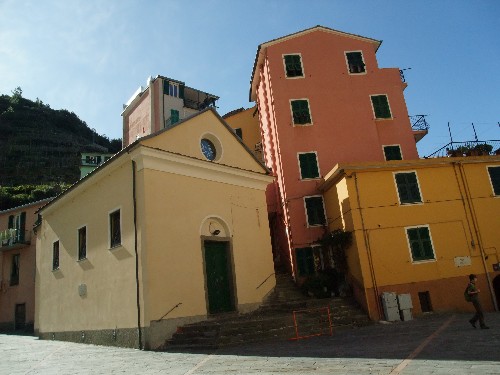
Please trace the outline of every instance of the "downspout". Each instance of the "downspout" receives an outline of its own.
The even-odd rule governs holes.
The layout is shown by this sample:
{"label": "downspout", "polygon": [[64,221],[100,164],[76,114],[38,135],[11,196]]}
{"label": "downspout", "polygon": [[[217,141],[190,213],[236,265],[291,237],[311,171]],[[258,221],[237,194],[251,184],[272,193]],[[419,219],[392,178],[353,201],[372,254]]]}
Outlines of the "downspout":
{"label": "downspout", "polygon": [[133,200],[133,211],[134,233],[134,248],[136,261],[135,264],[136,290],[137,317],[138,337],[138,349],[143,350],[142,339],[141,318],[140,295],[139,272],[139,265],[138,246],[137,223],[137,215],[136,192],[136,164],[134,160],[132,160],[132,166]]}
{"label": "downspout", "polygon": [[493,289],[491,280],[487,266],[485,258],[484,250],[478,224],[478,221],[475,212],[469,187],[463,166],[462,162],[457,162],[465,192],[465,194],[471,217],[474,230],[477,240],[482,262],[487,280],[491,298],[495,311],[498,311],[498,306],[496,302],[495,294]]}
{"label": "downspout", "polygon": [[[365,246],[367,251],[368,261],[370,269],[370,274],[373,286],[375,297],[375,301],[379,318],[383,317],[378,299],[378,287],[376,281],[375,273],[373,265],[373,261],[367,232],[365,228],[364,220],[361,207],[360,200],[360,196],[359,192],[357,174],[353,173],[354,177],[357,203],[361,220],[361,224]],[[368,297],[366,300],[367,304],[368,311],[370,311],[369,305],[370,305]]]}

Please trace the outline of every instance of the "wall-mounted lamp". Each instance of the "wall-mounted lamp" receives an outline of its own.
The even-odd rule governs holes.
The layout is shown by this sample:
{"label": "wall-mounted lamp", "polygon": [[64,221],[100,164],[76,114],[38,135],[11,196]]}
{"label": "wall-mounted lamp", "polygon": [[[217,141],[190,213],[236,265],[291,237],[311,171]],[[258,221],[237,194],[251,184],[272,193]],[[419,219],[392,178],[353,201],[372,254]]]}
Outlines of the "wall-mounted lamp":
{"label": "wall-mounted lamp", "polygon": [[210,234],[214,235],[215,236],[219,235],[221,231],[218,229],[212,229],[211,227],[213,223],[214,222],[210,222],[209,225],[209,230]]}

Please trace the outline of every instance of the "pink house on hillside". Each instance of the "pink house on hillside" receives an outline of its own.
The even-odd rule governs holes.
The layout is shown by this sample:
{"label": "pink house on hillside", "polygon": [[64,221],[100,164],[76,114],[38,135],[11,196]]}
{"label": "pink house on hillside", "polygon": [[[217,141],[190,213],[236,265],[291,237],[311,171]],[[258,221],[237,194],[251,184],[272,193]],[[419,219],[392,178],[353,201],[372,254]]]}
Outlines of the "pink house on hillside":
{"label": "pink house on hillside", "polygon": [[322,194],[317,188],[322,178],[338,163],[418,158],[416,143],[427,132],[417,132],[412,129],[403,93],[407,85],[402,81],[399,68],[379,68],[376,57],[381,41],[343,32],[320,26],[312,28],[263,43],[258,47],[251,79],[250,100],[258,104],[264,161],[276,177],[275,183],[269,186],[267,194],[275,257],[297,278],[314,272],[313,244],[325,233],[327,220],[332,220],[325,211]]}

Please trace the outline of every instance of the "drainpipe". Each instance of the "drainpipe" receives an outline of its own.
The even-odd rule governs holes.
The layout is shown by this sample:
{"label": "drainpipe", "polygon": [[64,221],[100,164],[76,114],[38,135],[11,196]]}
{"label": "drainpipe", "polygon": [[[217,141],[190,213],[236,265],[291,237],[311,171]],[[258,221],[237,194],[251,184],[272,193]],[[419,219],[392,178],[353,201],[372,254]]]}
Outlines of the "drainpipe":
{"label": "drainpipe", "polygon": [[132,163],[133,203],[133,211],[134,233],[134,248],[136,261],[135,264],[136,290],[137,317],[138,337],[138,349],[143,350],[142,340],[141,317],[140,296],[139,273],[139,265],[138,246],[137,223],[137,215],[136,192],[136,163],[132,159]]}
{"label": "drainpipe", "polygon": [[[359,192],[357,174],[353,173],[354,177],[356,194],[357,203],[361,220],[361,224],[365,246],[367,251],[368,261],[370,269],[370,274],[373,285],[377,310],[378,314],[379,314],[379,318],[383,317],[380,306],[378,298],[379,293],[378,292],[378,287],[376,282],[375,271],[373,265],[373,261],[367,232],[365,228],[364,220],[361,207],[360,200],[360,196]],[[367,297],[367,303],[368,311],[370,311],[369,304],[369,300]]]}
{"label": "drainpipe", "polygon": [[472,199],[469,186],[465,175],[465,171],[461,162],[456,162],[459,167],[460,175],[464,188],[465,196],[471,217],[474,231],[475,235],[477,239],[477,243],[480,253],[483,266],[487,280],[488,286],[495,311],[498,311],[498,305],[497,305],[494,291],[489,273],[486,262],[482,240],[480,234],[477,217],[476,216]]}

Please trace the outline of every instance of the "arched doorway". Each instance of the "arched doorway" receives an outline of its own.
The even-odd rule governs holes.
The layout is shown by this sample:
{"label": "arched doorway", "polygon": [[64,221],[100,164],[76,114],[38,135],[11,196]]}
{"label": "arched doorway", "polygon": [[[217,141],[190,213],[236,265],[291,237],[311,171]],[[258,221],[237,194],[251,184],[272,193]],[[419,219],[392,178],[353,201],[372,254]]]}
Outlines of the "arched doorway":
{"label": "arched doorway", "polygon": [[215,217],[208,217],[203,222],[201,228],[202,247],[204,263],[207,309],[210,314],[214,314],[234,311],[235,307],[235,294],[233,264],[231,250],[231,237],[228,225],[221,218]]}

